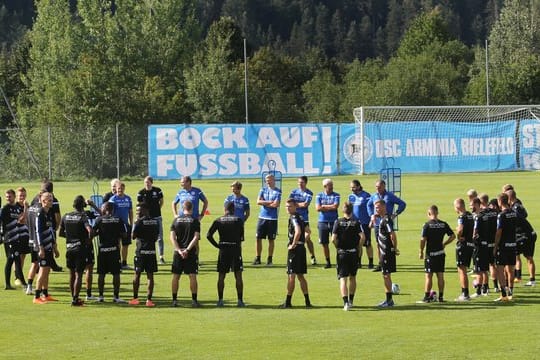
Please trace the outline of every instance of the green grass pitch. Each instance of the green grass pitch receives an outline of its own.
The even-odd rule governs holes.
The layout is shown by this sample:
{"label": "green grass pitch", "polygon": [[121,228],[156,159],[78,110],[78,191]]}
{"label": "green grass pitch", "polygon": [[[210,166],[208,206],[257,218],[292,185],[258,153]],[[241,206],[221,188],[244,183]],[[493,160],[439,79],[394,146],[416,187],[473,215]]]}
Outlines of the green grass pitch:
{"label": "green grass pitch", "polygon": [[[170,308],[170,262],[172,258],[170,240],[165,238],[167,265],[159,267],[154,294],[157,308],[134,307],[113,304],[111,277],[107,275],[106,302],[79,308],[71,308],[67,272],[50,274],[50,292],[61,301],[38,306],[22,290],[3,291],[4,279],[0,280],[1,358],[10,359],[48,358],[53,359],[79,358],[142,359],[236,359],[353,358],[376,359],[469,359],[536,358],[540,349],[537,339],[540,334],[540,287],[527,288],[520,284],[515,286],[515,301],[507,304],[495,304],[495,294],[465,303],[452,302],[459,292],[453,244],[447,248],[445,303],[421,305],[414,303],[423,296],[423,262],[417,258],[421,228],[426,219],[426,209],[431,203],[439,206],[441,218],[455,228],[456,218],[451,201],[463,196],[470,187],[495,197],[504,183],[512,183],[527,209],[533,226],[540,230],[540,174],[535,172],[433,175],[404,175],[402,197],[407,203],[407,210],[400,216],[398,238],[401,254],[398,258],[398,272],[393,275],[393,281],[400,284],[402,294],[395,296],[396,308],[380,311],[374,306],[385,298],[381,275],[363,268],[359,270],[355,307],[349,312],[343,311],[335,270],[309,265],[307,277],[314,309],[303,309],[303,299],[298,285],[293,298],[293,310],[280,310],[275,307],[284,300],[286,281],[285,267],[286,251],[286,211],[282,205],[273,267],[251,267],[255,246],[254,234],[258,208],[255,204],[261,178],[244,180],[244,193],[252,203],[252,215],[246,225],[246,240],[243,247],[246,308],[235,308],[236,295],[232,273],[226,277],[225,308],[215,308],[217,274],[215,270],[217,252],[204,237],[212,219],[221,214],[223,201],[233,180],[194,180],[193,185],[203,189],[210,201],[210,214],[202,222],[201,260],[203,264],[199,276],[199,299],[205,307],[192,310],[187,277],[181,277],[179,297],[182,307]],[[60,201],[62,213],[70,211],[73,198],[80,193],[87,197],[92,193],[92,182],[55,182],[55,194]],[[172,221],[171,202],[179,187],[179,181],[156,181],[155,186],[161,187],[165,193],[164,228],[166,235]],[[335,190],[344,197],[350,193],[349,181],[356,176],[333,177]],[[130,299],[132,271],[122,273],[121,297]],[[142,180],[126,182],[126,193],[133,197],[143,186]],[[296,178],[287,178],[282,180],[283,200],[296,185]],[[357,177],[368,192],[374,192],[375,176]],[[310,178],[308,185],[315,193],[322,191],[321,178]],[[60,264],[65,265],[65,239],[59,238]],[[31,197],[38,191],[39,183],[25,184]],[[101,194],[109,190],[108,182],[100,182]],[[143,275],[140,294],[144,300],[146,280]],[[311,204],[311,224],[316,224],[316,212]],[[315,245],[319,262],[323,261],[321,246]],[[5,257],[3,250],[0,255],[0,267],[4,269]],[[2,183],[2,194],[5,189],[20,185]],[[94,293],[97,293],[97,276],[94,276]],[[317,238],[316,226],[312,226],[315,243]],[[267,246],[263,245],[263,261],[267,254]],[[529,279],[525,268],[523,279]]]}

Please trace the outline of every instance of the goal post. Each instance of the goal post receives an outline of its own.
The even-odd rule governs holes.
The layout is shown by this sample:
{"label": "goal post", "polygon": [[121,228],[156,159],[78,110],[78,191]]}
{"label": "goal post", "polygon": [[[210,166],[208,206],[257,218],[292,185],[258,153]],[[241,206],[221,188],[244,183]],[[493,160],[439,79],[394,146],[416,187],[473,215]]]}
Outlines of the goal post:
{"label": "goal post", "polygon": [[388,107],[360,107],[354,109],[356,142],[360,147],[357,165],[359,174],[376,173],[387,163],[387,159],[392,158],[396,167],[400,168],[405,172],[428,173],[457,172],[477,172],[527,170],[540,170],[540,105],[502,105],[498,106],[464,106],[416,107],[410,106]]}

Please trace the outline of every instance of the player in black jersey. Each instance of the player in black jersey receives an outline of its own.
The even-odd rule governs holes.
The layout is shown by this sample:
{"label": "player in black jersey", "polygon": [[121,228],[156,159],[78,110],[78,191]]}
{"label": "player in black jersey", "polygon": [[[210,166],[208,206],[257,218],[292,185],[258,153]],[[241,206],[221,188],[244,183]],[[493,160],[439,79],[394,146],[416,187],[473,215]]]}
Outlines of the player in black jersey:
{"label": "player in black jersey", "polygon": [[473,200],[474,216],[474,225],[473,236],[476,246],[473,256],[474,260],[474,271],[477,275],[476,280],[476,293],[470,297],[477,297],[481,294],[485,296],[489,294],[489,284],[488,286],[490,265],[493,264],[493,251],[497,217],[497,211],[488,206],[484,207],[480,198]]}
{"label": "player in black jersey", "polygon": [[517,214],[510,207],[507,194],[502,193],[497,196],[498,204],[502,211],[498,214],[497,225],[497,230],[495,238],[494,254],[497,272],[497,276],[501,290],[501,296],[494,301],[507,301],[512,300],[513,292],[514,270],[516,259],[516,230]]}
{"label": "player in black jersey", "polygon": [[53,195],[48,192],[43,192],[40,198],[41,206],[37,212],[35,224],[35,228],[38,250],[38,257],[39,269],[35,294],[33,302],[36,304],[41,304],[57,300],[48,293],[49,275],[54,258],[59,256],[59,252],[57,247],[56,236],[54,227],[55,219],[52,209],[53,205]]}
{"label": "player in black jersey", "polygon": [[396,234],[395,234],[393,221],[391,215],[387,214],[386,208],[386,204],[384,200],[376,200],[374,203],[374,214],[371,219],[370,224],[370,229],[375,227],[378,229],[376,235],[380,256],[381,270],[383,277],[386,299],[377,305],[382,308],[394,307],[394,302],[392,296],[392,282],[391,273],[396,272],[396,257],[399,253]]}
{"label": "player in black jersey", "polygon": [[467,273],[470,266],[475,245],[473,241],[473,237],[474,219],[472,214],[466,210],[464,199],[459,198],[454,201],[454,208],[458,216],[456,235],[457,240],[456,247],[456,261],[461,289],[461,293],[455,301],[470,301],[468,277]]}
{"label": "player in black jersey", "polygon": [[158,244],[159,258],[160,264],[165,264],[164,255],[164,249],[163,232],[161,208],[162,208],[164,200],[162,190],[158,187],[153,186],[153,178],[147,175],[144,179],[144,188],[139,191],[137,195],[137,199],[138,203],[146,203],[149,208],[149,216],[158,220],[159,228]]}
{"label": "player in black jersey", "polygon": [[[438,218],[438,207],[435,205],[431,205],[428,210],[428,216],[429,220],[423,225],[420,244],[419,258],[424,259],[425,277],[424,298],[418,303],[427,303],[436,301],[440,302],[444,302],[444,292],[445,282],[444,278],[445,266],[445,253],[444,248],[456,238],[455,234],[448,224],[448,223]],[[438,298],[432,294],[433,280],[433,274],[436,274],[438,286]],[[448,238],[444,241],[445,234]]]}
{"label": "player in black jersey", "polygon": [[294,199],[288,199],[286,202],[287,211],[289,215],[288,230],[288,247],[287,270],[288,277],[287,286],[287,294],[285,302],[279,308],[291,308],[292,304],[291,300],[295,287],[295,282],[297,276],[304,296],[306,309],[312,307],[309,296],[307,279],[303,276],[307,273],[307,266],[305,242],[305,234],[304,223],[301,216],[297,212],[297,205]]}
{"label": "player in black jersey", "polygon": [[198,258],[197,247],[200,237],[200,219],[192,217],[193,205],[188,199],[182,205],[183,213],[174,219],[170,229],[170,234],[171,242],[175,250],[174,251],[172,270],[173,275],[172,282],[172,307],[178,306],[177,297],[179,285],[179,281],[182,273],[187,274],[190,280],[190,288],[192,295],[192,307],[200,307],[201,305],[198,301],[197,297],[198,287],[197,279],[198,269]]}
{"label": "player in black jersey", "polygon": [[0,211],[0,224],[2,228],[3,239],[6,255],[6,262],[4,270],[5,280],[5,290],[12,290],[15,288],[11,286],[11,273],[13,265],[15,264],[15,274],[17,279],[21,280],[22,284],[26,286],[26,284],[22,270],[20,254],[21,246],[19,239],[19,224],[21,220],[21,209],[17,204],[15,197],[15,191],[10,189],[5,192],[6,203]]}
{"label": "player in black jersey", "polygon": [[332,236],[332,242],[336,248],[337,275],[340,282],[340,290],[344,304],[344,310],[347,311],[352,308],[356,289],[356,276],[359,266],[359,254],[361,245],[365,238],[360,220],[353,216],[353,204],[347,201],[343,205],[342,209],[343,213],[343,217],[338,218],[333,225]]}
{"label": "player in black jersey", "polygon": [[[242,276],[243,266],[241,244],[244,239],[244,221],[239,217],[234,215],[235,211],[235,202],[227,202],[225,205],[225,215],[220,217],[213,222],[207,234],[207,238],[213,246],[219,249],[217,268],[219,274],[217,283],[218,295],[217,307],[224,307],[223,295],[224,291],[224,282],[226,275],[231,269],[234,273],[236,281],[237,299],[237,307],[244,307],[243,296],[243,281]],[[216,231],[219,233],[219,243],[215,242],[214,235]]]}
{"label": "player in black jersey", "polygon": [[152,300],[154,285],[154,273],[158,271],[155,245],[159,235],[159,224],[156,219],[149,216],[149,209],[147,203],[138,204],[138,217],[134,225],[132,234],[133,238],[136,242],[136,247],[134,261],[134,270],[135,272],[133,282],[133,299],[129,301],[130,305],[139,305],[138,293],[140,284],[140,277],[142,272],[146,272],[148,281],[147,288],[147,299],[145,305],[148,307],[154,307],[155,303]]}
{"label": "player in black jersey", "polygon": [[82,194],[75,197],[73,204],[75,211],[65,214],[61,220],[59,232],[59,236],[66,238],[66,265],[70,272],[70,288],[72,299],[71,306],[83,306],[83,302],[79,297],[82,281],[82,276],[87,264],[87,259],[89,255],[88,248],[90,241],[92,230],[87,216],[84,210],[86,202]]}
{"label": "player in black jersey", "polygon": [[[20,248],[20,255],[21,269],[24,269],[24,262],[26,255],[30,253],[31,250],[29,244],[29,230],[27,222],[27,215],[29,206],[30,206],[26,199],[27,195],[27,191],[24,187],[20,187],[16,189],[16,197],[17,205],[19,208],[20,214],[18,224],[18,229]],[[25,282],[23,280],[21,283]]]}
{"label": "player in black jersey", "polygon": [[93,227],[93,236],[99,236],[99,247],[97,259],[98,287],[99,293],[98,302],[104,302],[104,293],[105,277],[107,273],[111,273],[113,277],[113,302],[118,303],[123,303],[127,302],[119,297],[120,285],[120,274],[121,270],[120,259],[120,253],[122,237],[126,236],[125,225],[123,221],[117,216],[113,215],[113,203],[105,202],[101,208],[102,215],[97,218]]}

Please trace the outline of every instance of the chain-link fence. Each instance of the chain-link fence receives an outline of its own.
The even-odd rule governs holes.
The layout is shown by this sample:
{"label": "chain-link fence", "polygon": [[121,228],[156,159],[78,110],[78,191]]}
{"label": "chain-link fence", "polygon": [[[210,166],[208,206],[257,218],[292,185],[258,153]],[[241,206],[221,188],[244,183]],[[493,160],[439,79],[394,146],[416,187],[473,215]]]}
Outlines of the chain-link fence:
{"label": "chain-link fence", "polygon": [[148,142],[147,125],[128,125],[119,123],[115,125],[103,125],[95,124],[37,127],[27,130],[21,130],[17,128],[0,129],[2,148],[0,155],[0,180],[11,180],[48,178],[58,180],[69,180],[95,178],[99,179],[117,177],[142,176],[147,173]]}

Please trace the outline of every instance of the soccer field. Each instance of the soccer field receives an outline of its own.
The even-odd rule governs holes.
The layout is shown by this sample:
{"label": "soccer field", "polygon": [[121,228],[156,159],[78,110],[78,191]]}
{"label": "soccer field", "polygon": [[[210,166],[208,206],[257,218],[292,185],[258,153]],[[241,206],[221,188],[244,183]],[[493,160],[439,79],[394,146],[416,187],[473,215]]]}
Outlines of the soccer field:
{"label": "soccer field", "polygon": [[[408,207],[399,219],[398,241],[401,254],[397,260],[398,272],[391,276],[401,287],[401,294],[394,297],[396,307],[386,310],[378,310],[375,305],[384,299],[382,276],[364,268],[359,270],[355,306],[350,312],[344,312],[335,270],[309,265],[307,277],[313,309],[305,309],[299,285],[293,297],[293,309],[276,309],[285,297],[286,224],[287,220],[284,201],[291,190],[296,187],[296,178],[283,179],[283,196],[273,267],[251,265],[255,251],[256,198],[262,179],[243,180],[243,192],[251,201],[251,216],[246,225],[246,239],[243,246],[244,264],[244,297],[248,307],[237,309],[233,274],[226,277],[225,308],[216,308],[216,251],[205,238],[206,232],[214,218],[222,213],[223,201],[233,180],[194,180],[192,185],[203,189],[209,200],[210,215],[202,221],[201,258],[202,265],[199,275],[199,299],[204,307],[191,309],[188,279],[183,276],[180,282],[180,308],[171,308],[170,273],[171,245],[167,235],[165,243],[167,265],[160,265],[154,293],[156,308],[134,307],[112,304],[111,275],[107,276],[105,303],[91,303],[81,308],[71,308],[67,272],[51,273],[50,292],[61,301],[42,305],[32,305],[32,297],[23,294],[22,290],[8,291],[0,290],[0,318],[2,322],[2,359],[26,359],[37,356],[53,359],[77,358],[150,359],[155,358],[224,359],[248,358],[292,359],[296,358],[433,359],[537,358],[540,347],[536,339],[540,334],[540,287],[528,288],[518,283],[515,288],[515,301],[506,304],[494,303],[495,294],[462,304],[452,301],[460,292],[454,257],[454,244],[447,246],[445,304],[415,304],[423,295],[423,261],[418,259],[420,231],[426,219],[426,208],[432,204],[438,205],[441,218],[455,228],[457,219],[451,202],[458,197],[465,197],[469,187],[496,197],[504,183],[512,183],[529,213],[529,219],[536,230],[540,229],[540,173],[535,172],[434,175],[403,175],[402,196]],[[62,213],[70,212],[73,199],[79,193],[87,197],[92,193],[92,182],[55,182],[55,195],[60,201]],[[165,192],[164,231],[166,235],[172,221],[171,202],[179,188],[179,181],[154,181]],[[342,202],[350,192],[349,183],[353,176],[334,177],[334,190],[342,195]],[[121,298],[131,298],[132,271],[122,273]],[[142,180],[126,182],[126,193],[134,199],[143,185]],[[358,177],[366,191],[373,193],[376,176]],[[309,179],[308,187],[316,194],[322,190],[321,177]],[[59,237],[60,265],[65,265],[65,240]],[[30,198],[39,190],[39,183],[25,184]],[[310,215],[311,224],[316,224],[316,212],[312,203]],[[140,296],[144,299],[146,281],[142,276]],[[323,262],[322,249],[315,245],[319,263]],[[108,182],[100,182],[101,194],[108,191]],[[0,266],[4,269],[5,255],[1,251]],[[2,190],[20,185],[3,183]],[[263,243],[263,261],[267,254],[267,244]],[[317,239],[316,226],[312,225],[313,239]],[[97,293],[97,274],[94,278],[94,293]],[[528,281],[528,273],[525,267],[522,278]],[[336,254],[331,245],[332,258]]]}

